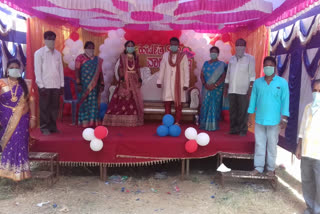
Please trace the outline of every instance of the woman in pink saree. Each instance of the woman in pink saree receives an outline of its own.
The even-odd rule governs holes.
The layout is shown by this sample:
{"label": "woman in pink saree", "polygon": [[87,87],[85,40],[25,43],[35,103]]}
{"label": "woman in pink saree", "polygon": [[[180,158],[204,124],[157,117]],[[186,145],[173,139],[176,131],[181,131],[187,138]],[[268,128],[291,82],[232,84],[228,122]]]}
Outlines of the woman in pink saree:
{"label": "woman in pink saree", "polygon": [[119,77],[119,81],[111,100],[109,104],[107,112],[104,118],[103,125],[110,126],[125,126],[130,127],[143,125],[144,120],[143,103],[141,94],[140,90],[142,82],[139,66],[139,62],[138,57],[135,52],[135,45],[133,41],[127,41],[125,44],[125,51],[120,56],[120,65],[118,71]]}

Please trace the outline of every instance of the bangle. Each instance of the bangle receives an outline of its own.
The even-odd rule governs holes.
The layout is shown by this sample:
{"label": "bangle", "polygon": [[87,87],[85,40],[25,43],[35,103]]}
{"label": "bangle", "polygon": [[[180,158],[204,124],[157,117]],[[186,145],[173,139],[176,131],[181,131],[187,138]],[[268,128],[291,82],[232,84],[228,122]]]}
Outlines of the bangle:
{"label": "bangle", "polygon": [[31,116],[30,119],[34,119],[35,121],[36,117],[37,116]]}
{"label": "bangle", "polygon": [[286,123],[288,123],[288,120],[283,118],[282,121]]}
{"label": "bangle", "polygon": [[251,85],[248,87],[252,88],[254,86]]}

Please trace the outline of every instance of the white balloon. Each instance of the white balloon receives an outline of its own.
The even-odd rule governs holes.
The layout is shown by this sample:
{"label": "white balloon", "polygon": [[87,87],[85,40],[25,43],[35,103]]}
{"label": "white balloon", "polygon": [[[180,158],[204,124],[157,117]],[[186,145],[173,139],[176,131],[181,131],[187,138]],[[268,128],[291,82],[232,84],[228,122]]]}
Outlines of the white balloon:
{"label": "white balloon", "polygon": [[108,37],[112,39],[114,39],[118,38],[117,33],[115,30],[112,30],[108,32]]}
{"label": "white balloon", "polygon": [[197,132],[195,128],[191,127],[190,127],[186,129],[185,132],[185,137],[190,140],[192,140],[196,139],[197,135]]}
{"label": "white balloon", "polygon": [[70,55],[64,55],[63,57],[63,61],[68,64],[71,60],[72,62],[72,56]]}
{"label": "white balloon", "polygon": [[70,48],[66,46],[65,47],[62,52],[64,56],[65,55],[68,55],[70,52]]}
{"label": "white balloon", "polygon": [[68,38],[65,42],[65,46],[70,47],[72,47],[74,42],[73,40],[69,39]]}
{"label": "white balloon", "polygon": [[80,40],[78,40],[74,42],[74,46],[75,46],[80,49],[80,48],[84,48],[82,47],[84,46],[82,41]]}
{"label": "white balloon", "polygon": [[87,128],[83,130],[82,135],[82,136],[85,140],[90,141],[94,139],[95,139],[94,130],[93,128]]}
{"label": "white balloon", "polygon": [[100,151],[103,147],[103,141],[99,139],[98,139],[94,138],[96,139],[91,140],[90,145],[91,150],[96,151]]}
{"label": "white balloon", "polygon": [[119,37],[123,37],[125,33],[126,32],[122,29],[118,29],[117,31],[116,29],[117,34]]}
{"label": "white balloon", "polygon": [[203,132],[201,133],[199,133],[196,138],[196,140],[198,144],[198,145],[203,146],[205,146],[209,144],[210,140],[210,138],[208,134]]}
{"label": "white balloon", "polygon": [[75,70],[75,61],[72,61],[68,63],[68,67],[72,70]]}
{"label": "white balloon", "polygon": [[72,55],[76,55],[78,52],[78,48],[74,46],[72,47],[71,47],[70,51]]}

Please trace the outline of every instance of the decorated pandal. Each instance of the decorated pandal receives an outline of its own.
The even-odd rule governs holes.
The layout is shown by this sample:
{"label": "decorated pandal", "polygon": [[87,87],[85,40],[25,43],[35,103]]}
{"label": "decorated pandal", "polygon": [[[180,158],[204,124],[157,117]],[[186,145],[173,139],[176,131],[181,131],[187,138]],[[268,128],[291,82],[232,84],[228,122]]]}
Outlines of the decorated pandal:
{"label": "decorated pandal", "polygon": [[[201,68],[205,61],[209,59],[209,49],[214,45],[220,48],[219,59],[227,63],[231,56],[235,54],[235,41],[239,38],[243,38],[247,41],[246,52],[254,56],[256,61],[256,77],[261,77],[262,60],[271,51],[286,65],[287,51],[296,36],[301,38],[301,45],[306,45],[319,29],[319,16],[315,15],[313,20],[307,20],[299,24],[301,28],[298,32],[298,24],[283,26],[284,22],[296,22],[295,17],[304,13],[319,11],[318,1],[314,0],[267,0],[247,0],[230,2],[225,0],[209,1],[158,0],[148,1],[133,0],[127,1],[78,1],[67,0],[61,1],[52,0],[34,1],[8,1],[11,6],[28,15],[26,37],[28,62],[34,62],[34,52],[43,46],[42,38],[45,31],[51,30],[56,33],[56,49],[63,54],[64,75],[75,79],[75,58],[84,51],[83,46],[86,41],[91,41],[96,45],[95,54],[103,59],[103,69],[105,88],[101,96],[101,103],[109,103],[115,88],[115,83],[120,79],[116,72],[119,65],[118,57],[123,51],[124,41],[133,40],[136,44],[136,51],[139,56],[142,82],[141,90],[144,102],[145,124],[139,127],[107,127],[109,132],[107,138],[103,139],[103,148],[99,151],[92,151],[88,142],[82,138],[83,128],[70,125],[70,121],[59,122],[58,127],[61,132],[47,136],[41,135],[40,130],[31,132],[34,142],[29,150],[33,152],[50,152],[59,153],[61,165],[83,165],[118,166],[146,165],[180,160],[211,157],[221,152],[237,154],[252,154],[254,150],[254,137],[251,132],[244,137],[228,135],[229,127],[228,120],[221,119],[219,131],[206,132],[210,138],[209,144],[190,154],[185,149],[186,138],[183,133],[189,127],[194,127],[198,133],[202,132],[195,123],[201,103],[200,97],[202,85],[200,79]],[[168,51],[170,37],[178,37],[181,44],[178,48],[187,55],[190,69],[190,89],[186,92],[187,102],[182,106],[183,120],[181,126],[182,134],[177,137],[159,137],[156,130],[164,113],[164,106],[161,100],[161,90],[156,85],[160,63],[163,53]],[[35,80],[33,63],[26,63],[26,78]],[[296,115],[289,120],[289,127],[297,128],[298,116]],[[308,61],[307,55],[319,55],[306,50],[295,58],[304,57],[304,61]],[[62,110],[63,115],[69,115],[71,107],[67,105]],[[291,96],[300,99],[292,90]],[[310,29],[304,29],[304,22]],[[284,65],[280,70],[287,70]],[[299,110],[292,108],[289,112]],[[292,141],[289,147],[296,144]],[[271,35],[268,31],[273,28]]]}
{"label": "decorated pandal", "polygon": [[[190,89],[186,92],[187,102],[183,104],[183,122],[181,126],[181,133],[176,137],[159,137],[157,134],[157,127],[161,124],[161,120],[164,114],[164,107],[161,98],[162,90],[156,87],[156,82],[158,78],[161,58],[163,53],[169,50],[169,46],[163,42],[163,44],[143,44],[137,45],[137,54],[139,55],[141,76],[143,83],[141,89],[144,103],[145,123],[143,126],[133,127],[108,127],[108,134],[107,138],[103,139],[103,148],[97,152],[90,149],[90,142],[83,139],[82,135],[84,128],[70,125],[70,121],[66,120],[59,123],[59,129],[63,132],[46,136],[42,135],[39,129],[32,133],[33,138],[36,139],[30,150],[33,152],[50,152],[59,153],[60,160],[60,164],[65,165],[77,166],[81,165],[96,166],[123,166],[146,165],[164,163],[172,161],[179,161],[184,159],[205,158],[214,156],[220,152],[224,152],[246,154],[252,154],[254,150],[254,137],[252,132],[245,137],[230,136],[228,133],[229,127],[229,120],[221,121],[221,129],[215,132],[206,132],[199,129],[195,122],[199,113],[200,103],[200,92],[197,86],[197,75],[195,74],[197,67],[195,56],[197,52],[202,52],[201,48],[194,50],[186,46],[180,46],[180,50],[186,53],[188,57],[190,73]],[[208,133],[210,138],[210,143],[205,147],[200,147],[192,153],[186,151],[185,146],[188,139],[184,135],[184,131],[189,127],[194,127],[198,133],[203,132]],[[103,52],[100,56],[103,58],[108,59],[120,53],[120,51],[115,53],[110,51],[109,46],[116,41],[125,41],[124,36],[126,35],[130,36],[130,32],[125,32],[124,29],[110,32],[108,37],[100,48]],[[109,90],[102,93],[102,100],[110,101],[116,86],[111,83]],[[68,39],[64,50],[65,56],[68,60],[69,45],[79,43],[80,40],[73,42]],[[230,45],[224,45],[228,51],[225,55],[231,55],[231,49]],[[116,71],[113,77],[113,83],[120,79]],[[114,70],[117,71],[120,62],[115,60]],[[70,69],[73,69],[72,61],[68,64]],[[185,36],[185,43],[188,44],[188,36]],[[81,45],[75,45],[74,50],[77,46],[81,52]],[[190,38],[196,33],[190,32]],[[210,44],[206,44],[209,49]]]}

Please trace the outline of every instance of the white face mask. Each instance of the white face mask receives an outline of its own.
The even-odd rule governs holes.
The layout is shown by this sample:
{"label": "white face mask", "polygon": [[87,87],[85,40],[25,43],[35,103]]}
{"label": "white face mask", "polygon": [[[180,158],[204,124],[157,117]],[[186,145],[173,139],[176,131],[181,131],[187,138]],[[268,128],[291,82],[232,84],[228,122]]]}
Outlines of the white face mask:
{"label": "white face mask", "polygon": [[13,69],[8,69],[8,74],[10,77],[17,78],[21,77],[21,70],[20,69],[12,68]]}
{"label": "white face mask", "polygon": [[94,55],[94,49],[85,49],[85,54],[90,57],[93,57]]}
{"label": "white face mask", "polygon": [[54,49],[55,45],[55,40],[44,40],[46,46],[50,49]]}
{"label": "white face mask", "polygon": [[311,106],[312,114],[314,114],[320,107],[320,92],[313,92],[312,94],[313,98],[313,102]]}
{"label": "white face mask", "polygon": [[245,52],[246,47],[244,46],[236,46],[235,48],[236,52],[236,56],[240,58],[243,57],[243,56]]}

